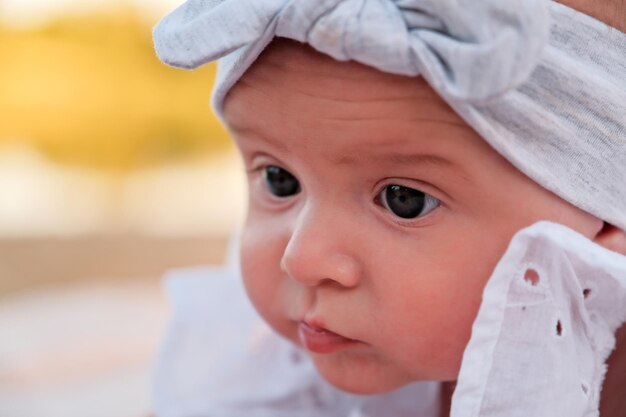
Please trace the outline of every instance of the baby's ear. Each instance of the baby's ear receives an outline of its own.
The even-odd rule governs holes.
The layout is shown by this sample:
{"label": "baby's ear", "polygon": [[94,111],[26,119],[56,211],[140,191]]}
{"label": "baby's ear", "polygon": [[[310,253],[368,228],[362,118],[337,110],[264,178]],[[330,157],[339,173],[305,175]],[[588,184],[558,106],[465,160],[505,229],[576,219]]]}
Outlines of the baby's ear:
{"label": "baby's ear", "polygon": [[616,227],[605,222],[603,227],[598,233],[593,240],[598,244],[608,249],[626,256],[626,232]]}

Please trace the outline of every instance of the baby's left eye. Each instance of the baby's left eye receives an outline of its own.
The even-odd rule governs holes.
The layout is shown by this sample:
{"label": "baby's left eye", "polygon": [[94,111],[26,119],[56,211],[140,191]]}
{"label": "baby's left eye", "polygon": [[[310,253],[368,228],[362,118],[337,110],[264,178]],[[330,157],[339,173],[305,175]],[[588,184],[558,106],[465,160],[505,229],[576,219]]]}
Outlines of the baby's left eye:
{"label": "baby's left eye", "polygon": [[440,206],[440,201],[434,197],[421,191],[399,185],[393,184],[385,187],[378,196],[383,206],[399,217],[406,219],[411,219],[423,216]]}

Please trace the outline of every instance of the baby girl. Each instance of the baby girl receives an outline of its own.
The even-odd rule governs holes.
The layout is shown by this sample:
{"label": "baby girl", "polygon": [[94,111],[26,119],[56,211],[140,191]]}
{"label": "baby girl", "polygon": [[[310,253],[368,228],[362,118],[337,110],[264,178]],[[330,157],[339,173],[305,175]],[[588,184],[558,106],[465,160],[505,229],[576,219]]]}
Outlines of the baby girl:
{"label": "baby girl", "polygon": [[[422,401],[406,407],[408,415],[449,415],[451,393],[459,380],[451,413],[460,416],[597,416],[605,361],[614,343],[613,334],[626,315],[626,35],[577,10],[551,1],[441,0],[303,0],[211,1],[191,0],[162,21],[155,31],[156,51],[167,64],[190,68],[221,58],[213,102],[242,155],[250,188],[248,214],[239,245],[241,273],[246,293],[259,316],[282,338],[277,347],[304,357],[333,389],[354,394],[352,407],[330,406],[307,390],[260,398],[244,380],[233,384],[224,363],[205,375],[237,393],[232,399],[186,408],[181,397],[158,400],[157,412],[163,416],[255,415],[326,415],[405,415],[392,403],[406,397]],[[222,333],[245,332],[230,309],[207,299],[206,323],[220,316],[224,322],[212,325],[204,355],[208,356]],[[603,416],[625,415],[626,411],[612,372],[624,373],[623,363],[610,367],[603,398]],[[171,341],[160,363],[159,397],[186,378],[180,366],[178,378],[169,378],[178,354]],[[536,327],[546,321],[557,342],[566,345],[555,360]],[[571,3],[573,7],[618,26],[606,9]],[[250,378],[265,378],[280,387],[282,365],[275,365],[275,373],[250,371]],[[538,389],[558,399],[534,402],[524,395]],[[381,399],[367,412],[357,404],[361,395]],[[232,358],[232,363],[248,361],[255,348]],[[229,297],[230,289],[212,297]],[[520,285],[511,278],[520,271]],[[603,311],[610,299],[617,304]]]}

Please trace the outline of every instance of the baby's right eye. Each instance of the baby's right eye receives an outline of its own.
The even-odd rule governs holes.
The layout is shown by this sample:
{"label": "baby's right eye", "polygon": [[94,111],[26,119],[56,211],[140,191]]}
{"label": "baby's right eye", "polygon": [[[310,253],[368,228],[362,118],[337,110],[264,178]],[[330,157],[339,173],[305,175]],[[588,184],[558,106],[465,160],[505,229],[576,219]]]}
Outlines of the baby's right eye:
{"label": "baby's right eye", "polygon": [[263,170],[263,176],[271,193],[276,196],[282,198],[294,195],[300,192],[300,183],[291,173],[280,167],[272,165],[268,165]]}

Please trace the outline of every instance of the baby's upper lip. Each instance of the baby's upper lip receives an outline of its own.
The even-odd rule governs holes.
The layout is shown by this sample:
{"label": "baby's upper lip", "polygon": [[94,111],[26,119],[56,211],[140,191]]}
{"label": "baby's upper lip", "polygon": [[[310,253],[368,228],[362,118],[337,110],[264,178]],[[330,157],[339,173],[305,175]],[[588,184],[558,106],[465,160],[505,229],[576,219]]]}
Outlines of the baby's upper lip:
{"label": "baby's upper lip", "polygon": [[316,330],[323,331],[321,330],[329,331],[331,331],[326,328],[325,322],[322,318],[316,315],[312,315],[308,314],[299,321]]}
{"label": "baby's upper lip", "polygon": [[323,320],[319,318],[305,318],[300,322],[302,323],[310,328],[315,331],[320,332],[324,332],[351,340],[355,340],[327,328],[325,325]]}

